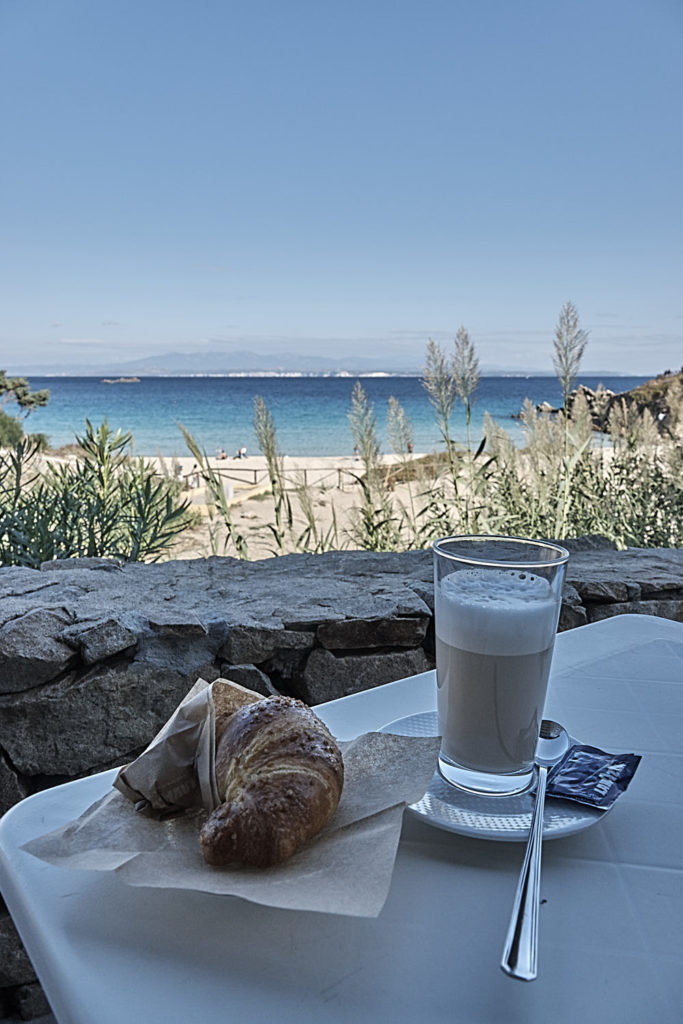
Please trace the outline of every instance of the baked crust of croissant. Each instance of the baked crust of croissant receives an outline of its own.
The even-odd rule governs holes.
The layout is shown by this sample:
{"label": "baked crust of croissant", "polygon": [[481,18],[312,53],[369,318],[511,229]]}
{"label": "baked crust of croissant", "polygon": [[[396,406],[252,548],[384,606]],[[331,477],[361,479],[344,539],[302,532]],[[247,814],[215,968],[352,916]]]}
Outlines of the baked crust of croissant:
{"label": "baked crust of croissant", "polygon": [[219,795],[224,802],[209,816],[200,833],[200,843],[205,860],[210,864],[220,866],[236,862],[261,867],[277,864],[287,859],[325,826],[335,812],[342,791],[344,770],[341,753],[328,729],[309,707],[300,701],[285,697],[271,697],[239,708],[227,721],[216,750],[216,773]]}

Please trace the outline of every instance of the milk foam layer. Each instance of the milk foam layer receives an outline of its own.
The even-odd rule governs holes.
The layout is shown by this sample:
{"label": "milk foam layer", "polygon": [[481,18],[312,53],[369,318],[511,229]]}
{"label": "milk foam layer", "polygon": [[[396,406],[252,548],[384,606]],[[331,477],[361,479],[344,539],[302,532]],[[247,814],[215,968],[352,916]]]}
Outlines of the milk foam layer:
{"label": "milk foam layer", "polygon": [[444,642],[462,650],[480,654],[503,655],[526,655],[546,650],[553,643],[559,615],[559,602],[546,579],[531,572],[518,569],[471,569],[458,570],[442,579],[435,592],[435,626],[438,637]]}

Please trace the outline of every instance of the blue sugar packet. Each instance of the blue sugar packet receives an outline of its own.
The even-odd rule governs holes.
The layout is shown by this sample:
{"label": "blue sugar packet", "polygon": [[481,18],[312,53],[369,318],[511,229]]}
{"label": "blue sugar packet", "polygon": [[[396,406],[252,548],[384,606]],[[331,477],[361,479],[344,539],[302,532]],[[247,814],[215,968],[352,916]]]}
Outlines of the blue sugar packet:
{"label": "blue sugar packet", "polygon": [[632,753],[620,754],[610,754],[592,746],[577,744],[571,746],[562,759],[548,771],[547,795],[571,800],[607,810],[627,788],[641,760],[641,756]]}

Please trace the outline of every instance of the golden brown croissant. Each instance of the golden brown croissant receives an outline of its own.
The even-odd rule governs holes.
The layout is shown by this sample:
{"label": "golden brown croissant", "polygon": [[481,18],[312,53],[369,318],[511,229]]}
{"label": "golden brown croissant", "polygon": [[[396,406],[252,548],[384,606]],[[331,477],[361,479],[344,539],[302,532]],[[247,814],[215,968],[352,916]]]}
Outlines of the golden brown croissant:
{"label": "golden brown croissant", "polygon": [[234,862],[263,867],[284,861],[325,826],[337,808],[343,784],[343,763],[341,753],[329,731],[313,711],[300,701],[285,697],[270,697],[240,708],[231,715],[219,740],[216,756],[216,773],[219,793],[224,802],[209,816],[201,831],[200,840],[204,859],[211,865],[223,865]]}

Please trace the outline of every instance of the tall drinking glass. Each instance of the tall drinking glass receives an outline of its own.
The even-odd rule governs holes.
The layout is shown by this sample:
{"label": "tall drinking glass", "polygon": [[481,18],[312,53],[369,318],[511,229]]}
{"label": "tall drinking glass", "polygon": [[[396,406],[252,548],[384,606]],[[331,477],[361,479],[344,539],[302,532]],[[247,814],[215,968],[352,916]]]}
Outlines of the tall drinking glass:
{"label": "tall drinking glass", "polygon": [[494,536],[455,536],[434,542],[435,622],[439,728],[443,740],[439,757],[439,772],[447,782],[476,793],[507,795],[525,790],[533,780],[534,756],[544,708],[568,553],[564,548],[549,542]]}

